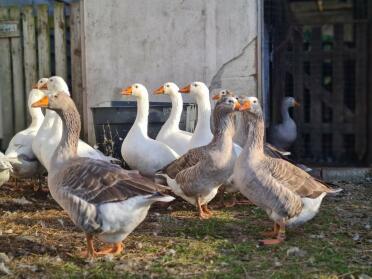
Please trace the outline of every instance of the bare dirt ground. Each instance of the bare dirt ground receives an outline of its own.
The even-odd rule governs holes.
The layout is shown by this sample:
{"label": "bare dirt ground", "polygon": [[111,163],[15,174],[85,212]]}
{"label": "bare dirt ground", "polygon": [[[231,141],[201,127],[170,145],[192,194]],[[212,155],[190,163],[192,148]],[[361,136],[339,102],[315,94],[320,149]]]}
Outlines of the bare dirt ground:
{"label": "bare dirt ground", "polygon": [[287,241],[282,245],[270,247],[261,247],[257,245],[260,233],[271,228],[272,224],[263,211],[253,206],[239,206],[214,211],[214,217],[206,221],[199,221],[194,208],[182,201],[176,201],[167,208],[154,207],[145,221],[124,241],[125,249],[121,255],[87,262],[78,253],[85,248],[84,234],[75,228],[67,216],[47,193],[34,190],[36,182],[22,181],[16,186],[13,181],[0,187],[0,277],[11,278],[152,278],[298,278],[358,278],[365,279],[372,275],[372,183],[356,184],[343,183],[339,185],[346,190],[337,196],[325,198],[320,212],[316,218],[304,226],[289,231]]}

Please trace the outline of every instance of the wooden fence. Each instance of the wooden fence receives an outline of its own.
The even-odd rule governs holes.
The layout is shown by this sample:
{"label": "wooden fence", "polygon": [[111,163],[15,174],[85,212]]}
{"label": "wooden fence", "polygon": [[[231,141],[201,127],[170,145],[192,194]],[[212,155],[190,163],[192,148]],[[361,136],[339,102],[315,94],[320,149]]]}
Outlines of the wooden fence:
{"label": "wooden fence", "polygon": [[80,3],[73,3],[68,6],[59,2],[55,2],[53,7],[46,5],[15,7],[0,7],[0,107],[1,111],[0,128],[1,149],[5,149],[13,135],[27,126],[28,120],[27,104],[28,94],[34,84],[39,78],[58,75],[64,78],[70,86],[72,95],[81,113],[82,111],[82,103],[79,97],[82,88],[81,59],[81,40]]}
{"label": "wooden fence", "polygon": [[[274,53],[275,67],[273,78],[272,98],[274,104],[279,104],[284,95],[294,96],[301,102],[302,107],[293,111],[299,133],[293,149],[297,159],[307,163],[315,163],[325,165],[346,165],[365,164],[368,150],[367,117],[368,108],[367,83],[367,34],[368,29],[365,2],[361,1],[348,1],[341,3],[334,1],[329,1],[324,12],[311,9],[314,3],[295,2],[292,6],[292,14],[296,19],[291,21],[281,41],[276,44],[282,47]],[[280,120],[278,105],[273,106],[274,123]]]}

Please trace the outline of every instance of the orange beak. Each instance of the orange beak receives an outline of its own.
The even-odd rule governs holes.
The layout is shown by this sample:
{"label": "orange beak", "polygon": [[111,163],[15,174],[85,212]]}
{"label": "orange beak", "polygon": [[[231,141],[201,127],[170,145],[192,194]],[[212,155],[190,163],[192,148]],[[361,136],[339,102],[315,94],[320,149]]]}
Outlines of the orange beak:
{"label": "orange beak", "polygon": [[41,107],[47,107],[49,102],[48,101],[48,96],[46,96],[44,97],[38,101],[32,104],[33,109],[34,108]]}
{"label": "orange beak", "polygon": [[161,86],[153,92],[155,92],[155,94],[164,94],[164,86]]}
{"label": "orange beak", "polygon": [[239,111],[243,111],[248,110],[251,108],[251,103],[248,99],[247,101],[244,101],[242,106],[241,104],[239,110]]}
{"label": "orange beak", "polygon": [[221,98],[219,94],[217,94],[213,96],[212,99],[215,100],[219,100]]}
{"label": "orange beak", "polygon": [[130,86],[124,89],[122,89],[121,94],[124,95],[128,95],[126,96],[132,95],[132,86]]}
{"label": "orange beak", "polygon": [[300,103],[296,101],[294,101],[294,105],[293,103],[294,107],[300,107]]}
{"label": "orange beak", "polygon": [[241,107],[240,103],[238,102],[237,101],[234,107],[234,110],[237,111],[239,111]]}
{"label": "orange beak", "polygon": [[179,92],[184,93],[190,93],[190,89],[191,87],[192,86],[188,85],[184,87],[179,90]]}

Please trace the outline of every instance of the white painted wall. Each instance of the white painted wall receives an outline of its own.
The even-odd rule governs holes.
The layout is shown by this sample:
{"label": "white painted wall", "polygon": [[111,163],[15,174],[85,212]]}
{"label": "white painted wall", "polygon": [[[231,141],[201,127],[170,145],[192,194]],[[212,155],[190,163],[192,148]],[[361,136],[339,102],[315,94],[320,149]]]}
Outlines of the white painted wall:
{"label": "white painted wall", "polygon": [[[89,129],[89,143],[94,142],[93,124],[89,108],[108,101],[123,99],[119,93],[119,89],[135,82],[143,83],[149,91],[168,81],[175,81],[180,87],[196,80],[205,82],[211,89],[228,88],[239,94],[257,95],[256,69],[257,5],[256,0],[186,0],[139,0],[135,1],[125,0],[84,0],[83,5],[84,29],[83,52],[85,70],[84,83],[86,98],[86,117]],[[153,97],[151,101],[165,101],[167,97]]]}

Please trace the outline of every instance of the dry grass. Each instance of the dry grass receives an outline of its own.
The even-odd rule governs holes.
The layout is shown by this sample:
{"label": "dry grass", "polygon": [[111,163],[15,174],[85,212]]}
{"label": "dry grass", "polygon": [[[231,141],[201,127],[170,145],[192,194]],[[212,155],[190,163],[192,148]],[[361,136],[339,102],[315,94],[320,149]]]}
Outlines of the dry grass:
{"label": "dry grass", "polygon": [[[166,278],[184,277],[199,278],[357,278],[361,274],[372,274],[372,202],[372,185],[362,184],[358,185],[344,184],[345,191],[337,197],[327,197],[318,216],[303,227],[289,231],[287,241],[283,245],[272,247],[259,247],[256,242],[260,237],[260,232],[269,229],[272,224],[263,211],[253,206],[242,206],[215,211],[215,217],[206,221],[200,221],[192,207],[181,201],[174,202],[170,208],[153,208],[145,222],[131,234],[125,242],[125,251],[121,256],[88,262],[79,257],[79,251],[84,248],[84,235],[76,229],[67,216],[46,193],[34,192],[32,182],[22,182],[16,188],[14,183],[3,185],[0,190],[0,250],[11,259],[4,264],[10,269],[11,274],[4,277],[15,278],[110,278],[126,277],[141,278],[159,277]],[[287,255],[290,247],[298,247],[301,252],[296,255]],[[19,198],[26,197],[30,204],[19,204]]]}

